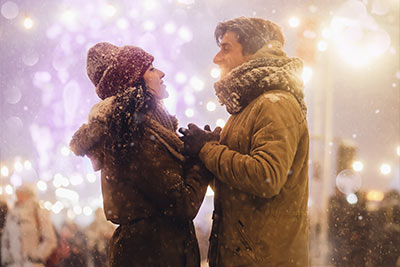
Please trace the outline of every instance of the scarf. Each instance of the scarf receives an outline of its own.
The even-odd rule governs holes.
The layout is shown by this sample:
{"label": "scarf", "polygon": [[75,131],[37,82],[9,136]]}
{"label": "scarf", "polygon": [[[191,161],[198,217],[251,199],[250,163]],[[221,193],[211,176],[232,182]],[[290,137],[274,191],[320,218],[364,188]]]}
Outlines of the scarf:
{"label": "scarf", "polygon": [[298,58],[291,58],[284,56],[278,57],[261,57],[253,59],[235,68],[223,78],[214,84],[215,91],[221,105],[225,105],[227,110],[231,114],[237,114],[242,110],[253,100],[265,92],[271,90],[284,90],[290,92],[296,99],[301,107],[302,111],[306,116],[307,110],[304,100],[303,83],[301,76],[303,65],[302,61]]}

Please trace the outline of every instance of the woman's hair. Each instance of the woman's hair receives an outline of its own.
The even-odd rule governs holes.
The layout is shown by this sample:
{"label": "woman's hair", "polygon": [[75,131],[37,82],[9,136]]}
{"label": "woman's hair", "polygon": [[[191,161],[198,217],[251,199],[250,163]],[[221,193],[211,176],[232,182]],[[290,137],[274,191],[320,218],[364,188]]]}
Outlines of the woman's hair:
{"label": "woman's hair", "polygon": [[[121,94],[117,94],[113,104],[117,106],[111,117],[108,121],[106,139],[104,143],[105,152],[109,154],[113,163],[117,166],[127,166],[131,162],[132,156],[139,150],[138,141],[144,134],[143,117],[148,110],[155,110],[156,104],[154,97],[148,92],[143,79],[142,79],[134,86],[140,90],[128,90]],[[137,110],[139,95],[144,92],[144,102]]]}
{"label": "woman's hair", "polygon": [[268,42],[273,40],[281,42],[282,48],[285,43],[285,39],[282,31],[280,27],[274,23],[270,21],[259,18],[254,18],[241,17],[231,20],[222,22],[218,24],[216,28],[214,33],[217,44],[220,45],[221,40],[226,32],[230,31],[235,33],[237,37],[237,41],[242,45],[244,55],[250,54],[254,54],[256,52]]}

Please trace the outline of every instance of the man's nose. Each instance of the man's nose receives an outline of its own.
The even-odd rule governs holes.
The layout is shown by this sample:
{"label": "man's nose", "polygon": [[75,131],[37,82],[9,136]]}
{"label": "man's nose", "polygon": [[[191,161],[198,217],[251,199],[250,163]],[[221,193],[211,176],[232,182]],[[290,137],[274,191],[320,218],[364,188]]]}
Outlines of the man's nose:
{"label": "man's nose", "polygon": [[215,56],[213,60],[214,63],[218,65],[221,63],[222,57],[219,51]]}

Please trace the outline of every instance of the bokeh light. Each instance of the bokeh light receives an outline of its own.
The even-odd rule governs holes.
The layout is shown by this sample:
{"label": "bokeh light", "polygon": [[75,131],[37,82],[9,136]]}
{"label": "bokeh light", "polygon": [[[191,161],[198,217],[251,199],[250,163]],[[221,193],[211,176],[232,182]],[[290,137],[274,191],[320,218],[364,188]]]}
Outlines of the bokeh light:
{"label": "bokeh light", "polygon": [[11,1],[8,1],[3,4],[2,3],[1,10],[1,14],[7,19],[13,19],[17,17],[19,12],[19,9],[17,4]]}
{"label": "bokeh light", "polygon": [[337,175],[336,180],[336,185],[338,189],[338,190],[347,195],[354,193],[356,193],[361,187],[362,183],[362,179],[358,172],[354,172],[353,170],[347,170],[347,169],[342,171]]}
{"label": "bokeh light", "polygon": [[296,28],[297,27],[300,25],[300,19],[297,17],[292,17],[289,19],[289,23],[290,27]]}
{"label": "bokeh light", "polygon": [[189,108],[185,110],[185,113],[186,117],[191,118],[194,116],[194,110],[190,108]]}
{"label": "bokeh light", "polygon": [[389,164],[383,163],[385,164],[382,164],[380,168],[380,172],[384,175],[387,175],[391,173],[391,166]]}
{"label": "bokeh light", "polygon": [[353,205],[357,203],[358,202],[358,198],[357,195],[353,194],[348,194],[350,195],[347,195],[346,199],[348,203]]}
{"label": "bokeh light", "polygon": [[37,188],[41,191],[45,192],[46,191],[48,187],[46,182],[41,180],[39,181],[38,181],[36,185],[37,185]]}
{"label": "bokeh light", "polygon": [[207,102],[207,103],[206,107],[208,111],[214,111],[216,110],[216,106],[215,102],[211,101]]}
{"label": "bokeh light", "polygon": [[33,22],[32,18],[28,17],[25,17],[23,24],[25,28],[29,30],[30,29],[34,26],[34,20]]}
{"label": "bokeh light", "polygon": [[1,169],[1,176],[6,177],[8,177],[9,173],[9,170],[7,166],[2,166]]}
{"label": "bokeh light", "polygon": [[364,166],[364,164],[360,161],[355,161],[352,165],[354,171],[359,172],[361,172],[363,170]]}

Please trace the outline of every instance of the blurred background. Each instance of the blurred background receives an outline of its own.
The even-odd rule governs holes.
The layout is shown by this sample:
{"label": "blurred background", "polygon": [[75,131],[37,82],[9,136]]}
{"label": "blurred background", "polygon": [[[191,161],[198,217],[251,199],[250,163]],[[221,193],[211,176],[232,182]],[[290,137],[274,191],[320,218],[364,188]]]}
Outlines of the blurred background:
{"label": "blurred background", "polygon": [[[72,134],[87,118],[90,108],[99,101],[94,89],[86,75],[86,55],[88,48],[98,42],[107,41],[117,45],[138,45],[155,56],[154,66],[166,73],[165,80],[170,97],[164,102],[168,110],[178,118],[181,127],[192,121],[199,125],[223,126],[228,117],[224,107],[219,106],[212,84],[219,79],[219,69],[211,62],[218,50],[213,33],[218,22],[241,16],[260,17],[274,21],[281,26],[286,36],[286,50],[289,56],[299,56],[306,62],[303,75],[311,138],[309,211],[310,217],[310,255],[312,266],[347,265],[332,258],[354,258],[352,252],[362,256],[361,262],[351,266],[382,266],[370,259],[369,249],[353,252],[364,241],[378,242],[374,234],[380,226],[372,218],[380,218],[391,225],[398,225],[395,206],[399,205],[400,175],[400,16],[398,0],[333,0],[308,1],[286,0],[129,0],[53,1],[1,0],[0,31],[1,96],[0,103],[0,193],[11,208],[15,199],[14,190],[23,183],[33,184],[36,188],[41,207],[50,211],[56,228],[69,221],[83,229],[93,222],[96,209],[102,206],[99,172],[93,172],[89,159],[74,156],[68,147]],[[213,204],[213,193],[210,188],[196,221],[203,259],[205,258]],[[346,251],[342,252],[335,247],[344,247]],[[332,256],[333,250],[340,256]]]}

